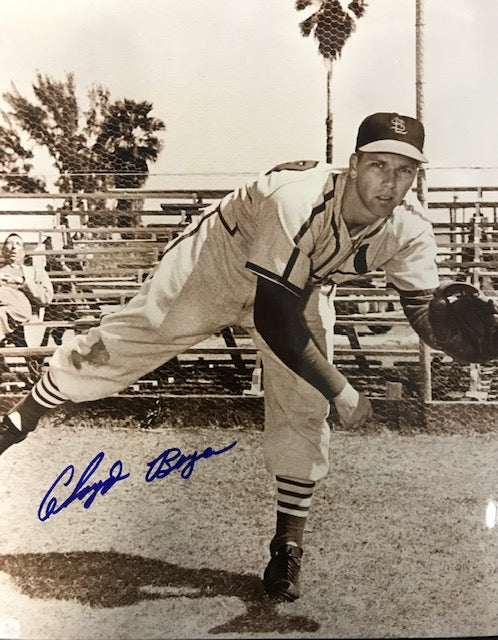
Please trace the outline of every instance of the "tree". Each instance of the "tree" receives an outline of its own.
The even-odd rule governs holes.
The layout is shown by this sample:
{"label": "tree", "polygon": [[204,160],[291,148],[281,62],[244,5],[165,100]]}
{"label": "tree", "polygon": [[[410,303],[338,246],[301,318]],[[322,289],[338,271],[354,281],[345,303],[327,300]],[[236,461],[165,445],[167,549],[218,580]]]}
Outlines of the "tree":
{"label": "tree", "polygon": [[156,133],[164,128],[162,121],[150,115],[153,105],[149,102],[136,102],[125,99],[110,105],[100,126],[100,132],[92,149],[95,154],[99,159],[102,170],[120,172],[116,179],[115,187],[140,187],[144,183],[148,169],[148,163],[156,161],[162,146],[161,142]]}
{"label": "tree", "polygon": [[[85,137],[81,130],[79,110],[75,93],[74,79],[72,74],[67,74],[65,81],[56,81],[39,73],[32,87],[37,101],[32,102],[20,94],[13,84],[11,92],[4,93],[3,98],[11,108],[8,119],[19,127],[33,143],[45,148],[54,161],[54,165],[63,177],[59,179],[58,186],[68,190],[78,190],[85,187],[82,174],[90,168],[90,151],[86,145]],[[75,173],[80,174],[72,179],[72,183],[68,184],[67,173]]]}
{"label": "tree", "polygon": [[[149,102],[138,103],[125,99],[116,102],[109,106],[100,125],[100,132],[92,148],[95,155],[99,160],[99,170],[107,174],[114,174],[114,188],[140,188],[145,183],[148,171],[148,163],[156,161],[162,146],[161,142],[156,133],[165,128],[162,121],[150,115],[153,105]],[[133,207],[133,202],[125,199],[118,199],[117,210],[128,210]],[[117,219],[118,226],[127,226],[133,220],[124,216]]]}
{"label": "tree", "polygon": [[333,62],[339,59],[345,44],[356,28],[356,20],[364,15],[367,5],[366,0],[352,0],[345,10],[340,0],[296,0],[296,9],[300,11],[313,6],[317,7],[316,11],[300,23],[301,34],[307,38],[312,32],[318,44],[318,50],[323,57],[327,68],[327,104],[326,127],[326,161],[331,163],[333,156],[333,119],[332,96],[332,78]]}
{"label": "tree", "polygon": [[[156,160],[162,147],[162,142],[156,133],[166,128],[161,120],[150,115],[152,103],[129,100],[111,101],[109,90],[99,85],[92,86],[88,92],[89,108],[84,112],[80,107],[76,96],[74,76],[69,72],[61,82],[37,72],[36,81],[32,86],[36,101],[31,101],[20,94],[13,84],[11,91],[2,96],[11,109],[9,113],[3,113],[7,126],[0,130],[0,135],[12,140],[10,159],[0,156],[0,167],[13,168],[13,157],[18,156],[18,161],[28,173],[33,168],[29,161],[33,156],[32,150],[25,150],[20,143],[22,134],[34,144],[46,148],[60,176],[55,184],[63,191],[92,191],[121,186],[143,186],[147,177],[149,163]],[[134,175],[133,179],[125,184],[118,172]],[[4,178],[5,187],[9,186]]]}
{"label": "tree", "polygon": [[5,127],[0,125],[0,166],[3,170],[0,174],[0,184],[6,191],[13,192],[42,192],[46,190],[44,181],[29,175],[33,167],[31,161],[33,157],[33,152],[24,148],[23,144],[19,135],[10,127]]}

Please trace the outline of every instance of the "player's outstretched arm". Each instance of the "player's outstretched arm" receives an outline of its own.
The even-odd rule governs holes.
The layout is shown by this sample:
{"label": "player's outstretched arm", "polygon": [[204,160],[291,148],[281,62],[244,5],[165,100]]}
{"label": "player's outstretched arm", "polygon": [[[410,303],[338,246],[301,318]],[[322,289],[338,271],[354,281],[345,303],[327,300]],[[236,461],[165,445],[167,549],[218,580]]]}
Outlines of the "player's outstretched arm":
{"label": "player's outstretched arm", "polygon": [[443,351],[453,358],[466,362],[487,362],[498,358],[498,303],[493,298],[488,298],[474,286],[466,283],[449,281],[443,283],[436,289],[429,292],[400,292],[400,299],[406,315],[412,326],[419,335],[429,346]]}
{"label": "player's outstretched arm", "polygon": [[440,349],[439,344],[434,334],[429,318],[429,305],[433,297],[433,290],[428,290],[424,291],[417,291],[413,292],[407,291],[399,291],[401,304],[404,312],[410,324],[419,336],[426,344],[435,349]]}
{"label": "player's outstretched arm", "polygon": [[361,426],[372,414],[371,404],[365,396],[354,389],[340,371],[327,360],[315,344],[301,314],[302,300],[281,286],[258,276],[258,280],[254,310],[254,322],[257,330],[272,350],[288,367],[322,393],[330,402],[334,402],[342,423],[347,427]]}

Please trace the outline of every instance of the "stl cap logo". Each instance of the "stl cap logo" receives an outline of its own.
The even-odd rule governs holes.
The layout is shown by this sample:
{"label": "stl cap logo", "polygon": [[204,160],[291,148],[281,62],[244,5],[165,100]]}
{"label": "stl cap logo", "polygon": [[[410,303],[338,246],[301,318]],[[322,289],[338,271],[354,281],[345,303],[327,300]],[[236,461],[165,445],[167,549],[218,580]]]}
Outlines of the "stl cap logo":
{"label": "stl cap logo", "polygon": [[392,125],[391,129],[397,134],[406,135],[407,133],[405,122],[402,118],[398,117],[394,117],[391,121]]}

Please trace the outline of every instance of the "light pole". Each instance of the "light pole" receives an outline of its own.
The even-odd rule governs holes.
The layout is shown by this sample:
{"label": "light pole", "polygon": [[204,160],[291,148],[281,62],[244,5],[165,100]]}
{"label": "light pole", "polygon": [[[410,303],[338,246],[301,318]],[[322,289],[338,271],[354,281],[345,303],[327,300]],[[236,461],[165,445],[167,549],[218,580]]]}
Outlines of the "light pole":
{"label": "light pole", "polygon": [[[424,0],[416,0],[416,22],[415,20],[416,33],[416,118],[422,122],[424,121],[424,110],[425,106],[424,99],[424,29],[425,25],[424,18]],[[418,173],[417,182],[417,194],[422,203],[425,204],[427,199],[426,194],[426,180],[425,169],[421,168]]]}
{"label": "light pole", "polygon": [[[416,45],[416,118],[422,122],[424,121],[424,28],[424,0],[416,0],[415,17]],[[423,402],[429,402],[432,398],[431,369],[431,360],[430,349],[421,339],[419,342],[421,386]],[[427,189],[425,169],[422,167],[418,169],[417,178],[417,197],[424,206],[427,201]]]}

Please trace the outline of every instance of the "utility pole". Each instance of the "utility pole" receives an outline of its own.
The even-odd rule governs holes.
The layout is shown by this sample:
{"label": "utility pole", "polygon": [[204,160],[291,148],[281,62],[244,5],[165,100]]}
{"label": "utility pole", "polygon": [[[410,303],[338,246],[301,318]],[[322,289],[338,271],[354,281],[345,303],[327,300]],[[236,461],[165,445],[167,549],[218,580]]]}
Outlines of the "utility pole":
{"label": "utility pole", "polygon": [[[419,121],[424,122],[424,111],[425,107],[424,96],[424,29],[425,25],[424,16],[424,0],[416,0],[416,20],[415,24],[416,30],[416,116]],[[427,193],[425,169],[421,168],[418,173],[417,182],[417,194],[421,202],[425,205],[427,199],[426,195]]]}
{"label": "utility pole", "polygon": [[[424,0],[415,0],[416,4],[415,12],[416,50],[416,118],[422,122],[424,121],[424,28]],[[419,342],[419,355],[422,397],[423,402],[430,402],[432,398],[431,361],[430,349],[421,339]],[[417,173],[417,194],[418,198],[423,205],[426,205],[427,199],[427,189],[425,168],[421,167]]]}

